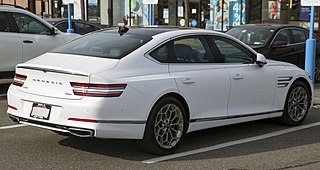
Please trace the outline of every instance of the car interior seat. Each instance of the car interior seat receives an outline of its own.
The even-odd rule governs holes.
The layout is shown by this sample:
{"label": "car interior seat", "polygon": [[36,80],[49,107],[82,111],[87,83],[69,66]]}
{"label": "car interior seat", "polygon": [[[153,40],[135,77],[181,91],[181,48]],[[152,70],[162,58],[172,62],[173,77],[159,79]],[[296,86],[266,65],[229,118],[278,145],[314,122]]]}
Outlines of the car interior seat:
{"label": "car interior seat", "polygon": [[184,44],[175,44],[174,47],[174,53],[177,59],[177,62],[193,62],[191,61],[195,58],[193,50],[191,46]]}

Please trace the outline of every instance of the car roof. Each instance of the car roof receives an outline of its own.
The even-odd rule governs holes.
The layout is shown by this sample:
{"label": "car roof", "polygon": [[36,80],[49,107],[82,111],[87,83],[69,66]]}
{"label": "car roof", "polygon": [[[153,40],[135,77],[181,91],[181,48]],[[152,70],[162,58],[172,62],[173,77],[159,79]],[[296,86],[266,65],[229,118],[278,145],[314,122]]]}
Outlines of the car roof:
{"label": "car roof", "polygon": [[[136,34],[140,35],[149,36],[151,37],[156,35],[159,34],[171,31],[184,30],[196,30],[197,28],[186,27],[168,26],[128,26],[129,29],[127,33],[132,34]],[[119,27],[112,27],[97,31],[99,32],[118,32]]]}

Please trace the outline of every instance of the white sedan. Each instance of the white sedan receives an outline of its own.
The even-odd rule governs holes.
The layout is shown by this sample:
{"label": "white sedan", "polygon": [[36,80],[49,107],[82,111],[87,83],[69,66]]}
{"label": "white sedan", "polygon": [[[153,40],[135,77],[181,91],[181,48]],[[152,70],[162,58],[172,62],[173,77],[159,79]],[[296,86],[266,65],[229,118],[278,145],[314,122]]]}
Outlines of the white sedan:
{"label": "white sedan", "polygon": [[15,78],[8,91],[8,115],[13,121],[52,130],[59,133],[68,133],[76,136],[87,137],[129,139],[140,139],[139,144],[147,151],[156,154],[168,154],[173,152],[183,139],[186,133],[208,128],[262,119],[277,117],[284,123],[288,125],[298,125],[302,123],[312,105],[313,87],[309,76],[306,72],[291,64],[269,60],[238,40],[225,34],[211,31],[201,30],[165,28],[131,28],[96,32],[66,44],[25,63],[17,65]]}

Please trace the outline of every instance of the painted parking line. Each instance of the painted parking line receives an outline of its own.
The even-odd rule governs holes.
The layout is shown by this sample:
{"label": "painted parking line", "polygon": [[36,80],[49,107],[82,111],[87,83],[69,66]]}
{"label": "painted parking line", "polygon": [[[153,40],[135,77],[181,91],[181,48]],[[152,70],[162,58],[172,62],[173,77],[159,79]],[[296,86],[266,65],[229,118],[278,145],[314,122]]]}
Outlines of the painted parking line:
{"label": "painted parking line", "polygon": [[28,125],[20,124],[16,124],[18,125],[13,125],[0,127],[0,130],[9,129],[21,127],[27,126]]}
{"label": "painted parking line", "polygon": [[187,156],[206,152],[224,148],[228,147],[245,143],[247,143],[264,139],[273,137],[278,136],[296,131],[314,127],[319,126],[320,126],[320,122],[316,122],[311,124],[294,127],[266,134],[248,138],[238,140],[224,143],[207,147],[189,151],[173,154],[142,161],[142,163],[150,164],[173,159]]}

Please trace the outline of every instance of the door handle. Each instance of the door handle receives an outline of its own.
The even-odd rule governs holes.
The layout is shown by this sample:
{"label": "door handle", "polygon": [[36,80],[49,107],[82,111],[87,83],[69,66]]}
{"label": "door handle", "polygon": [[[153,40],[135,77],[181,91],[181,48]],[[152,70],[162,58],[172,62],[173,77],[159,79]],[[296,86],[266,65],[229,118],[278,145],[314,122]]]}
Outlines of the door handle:
{"label": "door handle", "polygon": [[235,79],[233,80],[238,80],[243,79],[243,76],[239,74],[237,74],[231,78]]}
{"label": "door handle", "polygon": [[29,40],[23,40],[23,43],[33,43],[33,41]]}
{"label": "door handle", "polygon": [[191,78],[187,78],[181,82],[184,84],[192,84],[196,82],[190,79]]}

